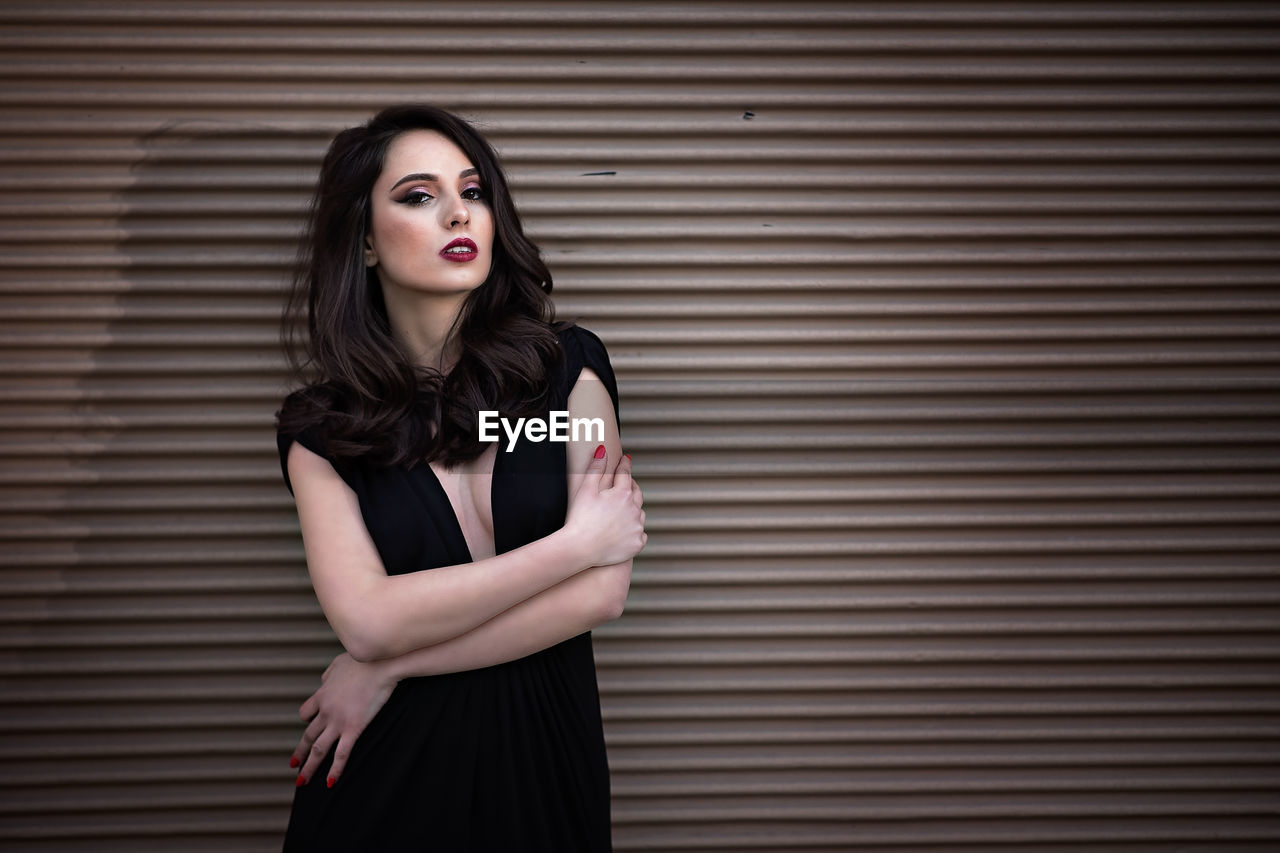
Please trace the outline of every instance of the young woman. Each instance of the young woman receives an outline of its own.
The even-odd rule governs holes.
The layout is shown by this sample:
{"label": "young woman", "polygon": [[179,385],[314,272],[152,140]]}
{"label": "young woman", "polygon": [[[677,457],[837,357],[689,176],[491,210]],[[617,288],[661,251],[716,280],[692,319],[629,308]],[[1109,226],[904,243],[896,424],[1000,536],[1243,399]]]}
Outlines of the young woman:
{"label": "young woman", "polygon": [[[598,851],[611,849],[608,775],[589,630],[622,612],[633,558],[646,542],[641,496],[618,438],[616,382],[600,339],[578,326],[551,323],[551,277],[520,225],[495,153],[474,128],[447,112],[421,105],[389,108],[334,138],[322,167],[285,328],[305,326],[304,387],[287,397],[278,418],[278,442],[285,479],[295,496],[310,577],[326,617],[345,649],[325,671],[320,689],[300,708],[307,729],[290,762],[299,772],[285,851]],[[565,443],[524,430],[512,446],[504,428],[497,442],[481,441],[480,412],[496,412],[511,426],[524,419],[598,422],[604,432]]]}

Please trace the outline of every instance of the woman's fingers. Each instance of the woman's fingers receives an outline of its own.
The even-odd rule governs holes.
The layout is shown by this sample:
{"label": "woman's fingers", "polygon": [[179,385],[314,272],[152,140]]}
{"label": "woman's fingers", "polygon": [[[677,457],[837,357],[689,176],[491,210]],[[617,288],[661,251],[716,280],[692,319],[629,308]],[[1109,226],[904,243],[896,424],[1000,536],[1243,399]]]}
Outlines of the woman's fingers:
{"label": "woman's fingers", "polygon": [[310,782],[334,743],[338,738],[338,734],[332,726],[326,726],[315,736],[299,774],[297,784],[301,785]]}
{"label": "woman's fingers", "polygon": [[605,447],[602,443],[596,448],[595,453],[577,484],[574,494],[574,498],[585,489],[600,490],[603,477],[606,470],[606,454]]}
{"label": "woman's fingers", "polygon": [[307,730],[295,751],[291,766],[296,766],[296,761],[303,760],[297,783],[299,786],[309,783],[328,753],[333,748],[333,759],[325,779],[326,787],[333,787],[341,776],[352,751],[352,747],[363,732],[364,726],[348,723],[345,730],[338,732],[336,722],[320,725],[313,723]]}
{"label": "woman's fingers", "polygon": [[312,724],[308,726],[291,756],[290,763],[290,768],[298,768],[305,759],[315,738],[312,726],[319,709],[318,694],[313,694],[299,707],[299,716],[302,721]]}
{"label": "woman's fingers", "polygon": [[612,486],[616,488],[630,489],[632,485],[631,473],[632,467],[632,463],[629,455],[624,455],[620,461],[614,474]]}
{"label": "woman's fingers", "polygon": [[602,486],[602,482],[607,470],[607,451],[604,444],[599,444],[593,454],[593,458],[589,463],[587,469],[588,479],[599,490]]}
{"label": "woman's fingers", "polygon": [[335,658],[326,672],[326,682],[300,707],[300,716],[310,721],[291,759],[291,766],[302,765],[297,781],[300,786],[317,780],[313,778],[324,766],[331,752],[333,757],[323,781],[330,787],[336,784],[355,745],[368,723],[386,703],[394,688],[394,681],[388,679],[381,666],[356,662],[345,653]]}
{"label": "woman's fingers", "polygon": [[[640,487],[633,478],[631,481],[632,497],[634,502],[637,507],[643,506],[643,495]],[[628,453],[622,460],[626,463],[628,476],[632,476],[632,459]]]}
{"label": "woman's fingers", "polygon": [[[300,740],[291,757],[290,766],[296,768],[300,767],[298,779],[299,786],[309,779],[319,761],[313,757],[328,727],[325,721],[316,716],[306,728]],[[328,748],[324,746],[320,755],[321,759]]]}
{"label": "woman's fingers", "polygon": [[351,751],[351,744],[358,738],[359,732],[352,734],[345,732],[339,737],[334,753],[334,758],[326,779],[327,787],[333,787],[342,774]]}
{"label": "woman's fingers", "polygon": [[631,478],[632,462],[620,453],[617,466],[609,472],[606,449],[602,444],[582,478],[597,484],[594,489],[585,483],[579,483],[566,520],[566,527],[571,528],[582,546],[587,565],[610,565],[630,559],[643,547],[642,497]]}

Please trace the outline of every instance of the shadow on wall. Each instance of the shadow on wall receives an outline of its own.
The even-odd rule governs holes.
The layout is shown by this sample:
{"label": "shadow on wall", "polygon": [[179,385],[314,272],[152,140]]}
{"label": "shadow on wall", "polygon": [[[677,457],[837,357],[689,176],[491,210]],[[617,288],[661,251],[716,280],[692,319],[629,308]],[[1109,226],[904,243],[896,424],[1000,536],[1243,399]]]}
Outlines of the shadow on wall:
{"label": "shadow on wall", "polygon": [[164,126],[143,138],[131,185],[119,195],[117,280],[98,291],[78,330],[84,368],[73,380],[68,457],[74,472],[55,512],[67,569],[39,627],[41,660],[58,676],[56,689],[28,709],[40,718],[57,721],[57,752],[67,758],[66,802],[94,802],[102,779],[112,781],[112,808],[75,817],[75,835],[116,835],[130,823],[155,848],[215,838],[226,850],[277,849],[292,794],[288,757],[301,730],[295,711],[336,649],[307,582],[292,502],[281,481],[274,445],[273,415],[286,387],[277,329],[282,296],[311,184],[328,136],[324,129],[294,133],[270,127],[183,122]]}

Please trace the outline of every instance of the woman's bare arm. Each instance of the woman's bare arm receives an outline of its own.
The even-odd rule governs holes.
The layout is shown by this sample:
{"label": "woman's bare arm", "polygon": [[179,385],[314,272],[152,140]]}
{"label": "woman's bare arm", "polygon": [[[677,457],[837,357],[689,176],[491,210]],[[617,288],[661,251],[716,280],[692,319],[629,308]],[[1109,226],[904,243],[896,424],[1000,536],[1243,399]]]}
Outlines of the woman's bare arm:
{"label": "woman's bare arm", "polygon": [[[491,666],[524,657],[620,617],[629,591],[632,559],[615,564],[595,566],[570,577],[529,598],[462,636],[377,663],[394,679],[441,674]],[[620,454],[618,429],[608,393],[593,372],[586,368],[569,399],[570,417],[599,417],[605,424],[605,443]],[[645,517],[641,490],[632,480],[631,457],[622,457],[605,478],[606,485],[629,489],[643,525]],[[591,461],[589,441],[570,445],[567,457],[567,472],[571,494],[575,493],[575,483],[585,475]]]}
{"label": "woman's bare arm", "polygon": [[[300,717],[309,724],[291,759],[291,766],[302,766],[299,783],[309,780],[318,765],[337,743],[328,783],[335,784],[355,742],[401,678],[480,668],[514,660],[566,640],[620,615],[630,583],[631,559],[615,564],[589,568],[526,600],[464,635],[396,657],[362,663],[344,654],[334,660],[324,674],[321,687],[301,706]],[[594,374],[584,370],[585,383],[577,383],[568,403],[572,417],[600,417],[606,424],[606,444],[612,446],[610,456],[621,452],[610,398]],[[571,497],[575,495],[590,460],[589,451],[570,446],[567,469]],[[606,480],[616,486],[630,479],[631,465],[628,456]],[[633,485],[631,492],[636,508],[642,505],[641,491]]]}
{"label": "woman's bare arm", "polygon": [[[359,661],[392,657],[464,635],[511,608],[594,565],[610,565],[627,561],[643,546],[643,525],[629,475],[610,485],[605,463],[618,459],[589,459],[582,468],[583,442],[569,444],[570,512],[562,529],[513,551],[475,562],[400,575],[388,576],[361,516],[357,498],[328,462],[295,442],[288,455],[288,465],[300,519],[309,572],[322,609],[347,651]],[[601,381],[577,382],[570,400],[570,417],[601,417],[606,423],[605,448],[620,453],[616,421]],[[601,414],[600,395],[604,395],[606,412]],[[584,379],[595,376],[584,370]]]}
{"label": "woman's bare arm", "polygon": [[463,636],[393,658],[360,663],[344,653],[333,661],[322,678],[322,686],[299,708],[299,715],[308,725],[295,750],[290,765],[301,765],[300,784],[309,780],[330,749],[336,747],[327,779],[329,785],[336,784],[356,742],[401,679],[476,669],[508,662],[548,648],[620,616],[630,579],[631,560],[615,565],[590,568],[523,602]]}

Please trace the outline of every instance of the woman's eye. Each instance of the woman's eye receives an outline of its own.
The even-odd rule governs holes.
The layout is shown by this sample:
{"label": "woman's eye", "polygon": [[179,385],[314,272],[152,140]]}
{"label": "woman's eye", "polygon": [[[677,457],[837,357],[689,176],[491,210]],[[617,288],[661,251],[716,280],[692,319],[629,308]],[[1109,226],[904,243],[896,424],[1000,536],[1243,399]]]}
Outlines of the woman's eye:
{"label": "woman's eye", "polygon": [[484,197],[483,190],[479,187],[468,187],[462,191],[461,195],[465,200],[483,201]]}
{"label": "woman's eye", "polygon": [[401,200],[401,203],[411,205],[420,205],[425,203],[433,198],[429,193],[421,189],[415,189],[406,194]]}

